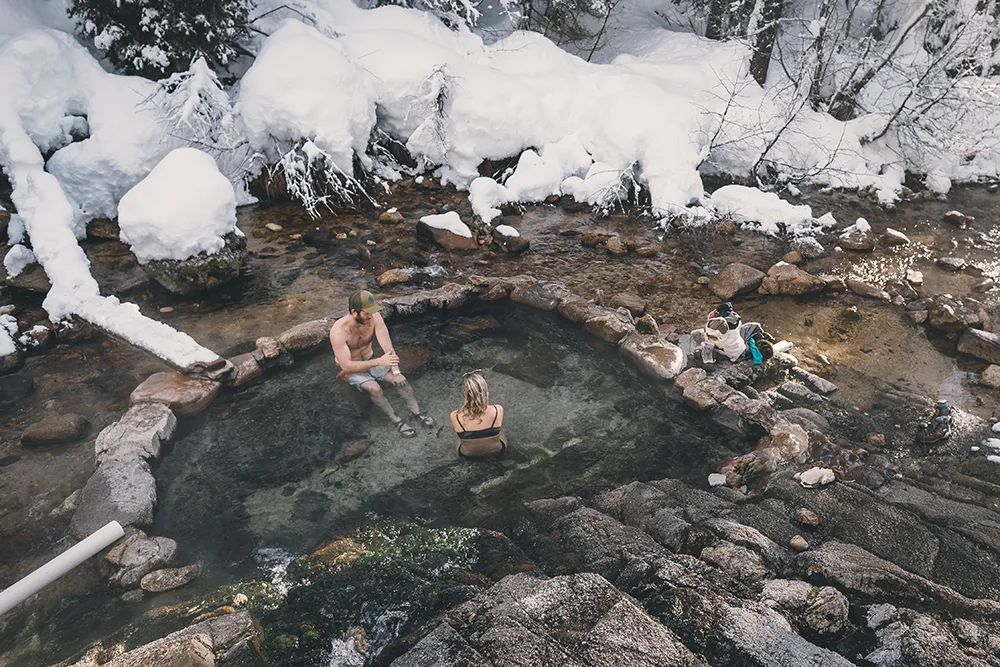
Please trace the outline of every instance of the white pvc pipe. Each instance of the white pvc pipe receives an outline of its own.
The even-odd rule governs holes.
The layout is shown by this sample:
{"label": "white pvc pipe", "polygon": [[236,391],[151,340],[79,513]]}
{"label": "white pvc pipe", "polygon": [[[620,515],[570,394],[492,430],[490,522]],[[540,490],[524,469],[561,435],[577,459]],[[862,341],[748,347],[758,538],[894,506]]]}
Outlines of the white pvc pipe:
{"label": "white pvc pipe", "polygon": [[40,591],[60,577],[123,537],[125,532],[117,521],[112,521],[75,545],[32,572],[8,588],[0,592],[0,615],[4,614],[32,595]]}

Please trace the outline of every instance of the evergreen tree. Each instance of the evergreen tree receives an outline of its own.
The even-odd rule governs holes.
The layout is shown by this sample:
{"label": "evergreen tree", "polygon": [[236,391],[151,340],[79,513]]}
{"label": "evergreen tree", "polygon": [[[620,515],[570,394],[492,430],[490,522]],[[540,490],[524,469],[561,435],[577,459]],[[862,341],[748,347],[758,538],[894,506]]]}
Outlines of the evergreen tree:
{"label": "evergreen tree", "polygon": [[187,69],[195,58],[203,57],[217,69],[223,69],[239,51],[238,43],[248,30],[248,15],[253,0],[75,0],[69,11],[83,33],[92,39],[96,47],[122,72],[158,79]]}

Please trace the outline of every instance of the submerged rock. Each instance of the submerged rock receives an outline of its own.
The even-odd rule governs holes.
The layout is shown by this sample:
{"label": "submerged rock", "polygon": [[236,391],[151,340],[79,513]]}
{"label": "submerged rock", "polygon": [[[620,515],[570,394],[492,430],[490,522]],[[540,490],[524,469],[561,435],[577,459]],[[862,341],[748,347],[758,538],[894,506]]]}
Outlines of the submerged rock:
{"label": "submerged rock", "polygon": [[140,584],[141,590],[157,593],[175,589],[184,586],[198,577],[201,573],[201,564],[195,564],[189,566],[154,570],[142,577]]}
{"label": "submerged rock", "polygon": [[65,414],[48,417],[29,426],[22,435],[20,441],[23,446],[33,447],[74,442],[84,437],[90,429],[90,422],[80,414]]}
{"label": "submerged rock", "polygon": [[203,252],[187,260],[152,260],[142,266],[150,276],[164,287],[172,292],[183,295],[190,295],[223,286],[238,279],[247,260],[247,249],[245,237],[240,234],[230,233],[225,236],[225,245],[217,252],[210,255]]}

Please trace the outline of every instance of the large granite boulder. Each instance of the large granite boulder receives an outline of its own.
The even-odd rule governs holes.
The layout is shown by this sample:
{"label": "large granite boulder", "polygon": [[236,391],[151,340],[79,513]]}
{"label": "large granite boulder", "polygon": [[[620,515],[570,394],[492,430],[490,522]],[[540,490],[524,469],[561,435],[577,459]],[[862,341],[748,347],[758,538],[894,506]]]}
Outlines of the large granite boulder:
{"label": "large granite boulder", "polygon": [[222,249],[210,255],[203,252],[185,260],[166,259],[150,261],[142,266],[150,276],[164,287],[172,292],[183,295],[191,295],[225,285],[238,279],[247,260],[246,238],[242,234],[230,233],[225,236],[225,244]]}
{"label": "large granite boulder", "polygon": [[815,293],[825,290],[826,285],[825,281],[804,271],[793,265],[785,262],[778,262],[769,269],[758,290],[758,293],[776,295],[801,295]]}
{"label": "large granite boulder", "polygon": [[143,460],[135,458],[125,461],[110,461],[100,466],[84,487],[81,493],[78,506],[73,516],[70,527],[74,536],[81,539],[101,528],[114,519],[124,526],[143,526],[151,523],[156,500],[156,482],[147,463]]}
{"label": "large granite boulder", "polygon": [[442,622],[407,653],[392,663],[394,667],[443,667],[455,665],[577,665],[581,667],[652,667],[656,666],[691,667],[707,665],[704,661],[689,650],[672,631],[650,617],[632,600],[597,574],[579,574],[543,580],[524,574],[507,576],[490,589],[456,609],[448,619],[462,619],[457,623]]}
{"label": "large granite boulder", "polygon": [[728,300],[739,294],[756,290],[764,279],[765,274],[757,269],[742,263],[731,263],[724,267],[708,284],[709,289],[722,300]]}

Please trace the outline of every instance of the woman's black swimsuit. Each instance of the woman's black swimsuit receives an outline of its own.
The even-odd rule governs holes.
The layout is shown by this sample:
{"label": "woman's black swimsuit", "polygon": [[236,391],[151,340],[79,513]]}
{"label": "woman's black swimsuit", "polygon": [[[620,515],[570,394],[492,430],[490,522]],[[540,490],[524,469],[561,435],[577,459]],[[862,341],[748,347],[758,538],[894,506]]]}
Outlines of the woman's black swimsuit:
{"label": "woman's black swimsuit", "polygon": [[[472,431],[468,431],[461,423],[457,413],[455,417],[458,425],[464,430],[457,432],[457,437],[462,441],[478,440],[490,438],[498,438],[501,448],[497,455],[499,455],[505,452],[507,445],[503,438],[500,437],[501,427],[496,427],[496,421],[499,416],[499,408],[495,406],[495,415],[490,427],[483,429]],[[462,453],[460,444],[458,451],[459,455],[465,457],[466,455]]]}

